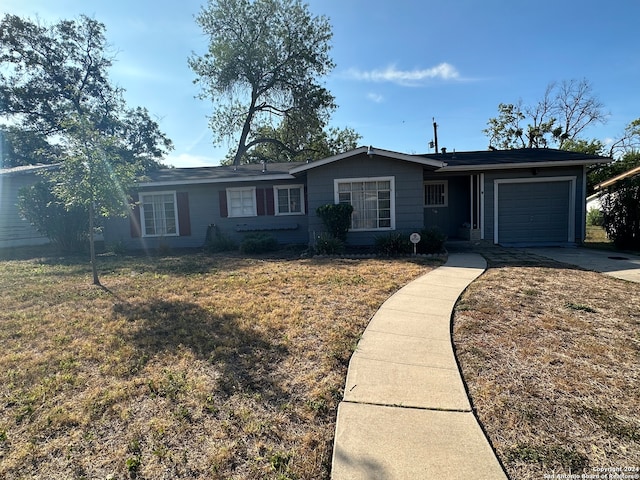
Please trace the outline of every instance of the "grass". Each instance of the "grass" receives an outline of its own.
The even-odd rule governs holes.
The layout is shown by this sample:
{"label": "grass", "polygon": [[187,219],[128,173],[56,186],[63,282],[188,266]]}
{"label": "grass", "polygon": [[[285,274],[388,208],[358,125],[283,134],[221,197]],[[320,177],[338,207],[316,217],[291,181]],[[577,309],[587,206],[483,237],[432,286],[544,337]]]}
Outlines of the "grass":
{"label": "grass", "polygon": [[104,256],[100,261],[102,288],[91,286],[90,270],[84,258],[26,258],[0,261],[0,346],[0,478],[25,479],[127,479],[328,479],[337,405],[341,398],[348,361],[362,331],[380,304],[397,289],[438,264],[424,260],[245,258],[194,253],[161,258]]}
{"label": "grass", "polygon": [[591,225],[586,225],[586,236],[584,244],[586,247],[605,250],[615,250],[613,243],[608,237],[603,227]]}
{"label": "grass", "polygon": [[594,467],[638,467],[640,461],[640,285],[589,272],[546,264],[542,266],[516,266],[504,265],[490,269],[468,288],[459,301],[454,316],[454,343],[465,381],[478,417],[510,477],[519,480],[536,480],[548,475],[594,473]]}

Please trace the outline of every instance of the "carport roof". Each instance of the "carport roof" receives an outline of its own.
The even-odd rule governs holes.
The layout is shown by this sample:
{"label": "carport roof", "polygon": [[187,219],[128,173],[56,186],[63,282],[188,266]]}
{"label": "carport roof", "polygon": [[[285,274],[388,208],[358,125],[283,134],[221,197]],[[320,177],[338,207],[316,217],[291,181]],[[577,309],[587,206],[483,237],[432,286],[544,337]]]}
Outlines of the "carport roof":
{"label": "carport roof", "polygon": [[524,148],[526,149],[495,150],[464,152],[456,152],[440,154],[423,154],[424,158],[437,159],[447,164],[438,172],[453,171],[488,170],[510,168],[525,168],[570,165],[585,165],[612,162],[611,158],[575,152],[544,148]]}

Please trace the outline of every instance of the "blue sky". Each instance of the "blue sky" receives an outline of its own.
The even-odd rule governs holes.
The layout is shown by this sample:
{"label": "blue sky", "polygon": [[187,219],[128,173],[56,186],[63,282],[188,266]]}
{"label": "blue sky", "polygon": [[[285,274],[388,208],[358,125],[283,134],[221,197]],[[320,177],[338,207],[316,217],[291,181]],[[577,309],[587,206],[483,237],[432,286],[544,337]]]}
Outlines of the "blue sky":
{"label": "blue sky", "polygon": [[[619,136],[630,121],[640,117],[640,44],[636,34],[640,19],[640,1],[632,0],[593,1],[557,0],[309,0],[311,12],[328,16],[334,30],[332,56],[337,66],[325,81],[339,107],[332,117],[333,126],[353,128],[362,135],[361,144],[408,153],[428,153],[428,143],[433,137],[432,117],[437,121],[439,146],[458,151],[485,150],[489,143],[482,131],[490,117],[496,116],[498,103],[533,102],[541,98],[549,82],[587,78],[608,114],[608,123],[591,128],[586,136],[604,141]],[[208,42],[193,19],[206,0],[3,0],[2,12],[37,17],[48,23],[85,14],[105,24],[109,41],[117,55],[110,78],[125,90],[129,106],[146,106],[176,146],[166,162],[177,167],[217,165],[231,145],[213,146],[206,116],[212,112],[209,102],[194,98],[199,92],[186,60],[192,52],[204,54]]]}

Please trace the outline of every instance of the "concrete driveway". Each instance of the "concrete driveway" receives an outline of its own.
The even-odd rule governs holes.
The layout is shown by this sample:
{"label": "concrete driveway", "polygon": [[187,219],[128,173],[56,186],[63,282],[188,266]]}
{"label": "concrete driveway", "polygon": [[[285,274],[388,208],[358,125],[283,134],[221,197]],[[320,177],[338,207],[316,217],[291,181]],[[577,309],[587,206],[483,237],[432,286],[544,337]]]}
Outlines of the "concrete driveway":
{"label": "concrete driveway", "polygon": [[546,248],[529,248],[523,249],[528,253],[546,257],[559,262],[578,266],[584,269],[600,272],[611,276],[629,281],[640,283],[640,256],[623,253],[609,251],[584,248]]}

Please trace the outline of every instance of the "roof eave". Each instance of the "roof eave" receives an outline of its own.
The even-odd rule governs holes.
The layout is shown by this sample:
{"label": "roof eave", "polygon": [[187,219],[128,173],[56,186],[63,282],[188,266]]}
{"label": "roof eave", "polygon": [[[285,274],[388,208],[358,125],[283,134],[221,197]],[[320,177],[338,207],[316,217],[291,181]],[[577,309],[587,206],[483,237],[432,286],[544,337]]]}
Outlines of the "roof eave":
{"label": "roof eave", "polygon": [[347,158],[363,154],[367,154],[371,156],[376,155],[410,162],[426,166],[430,166],[436,168],[441,168],[447,164],[445,162],[419,156],[400,153],[373,147],[359,147],[359,148],[323,159],[314,161],[291,169],[288,173],[295,174],[300,173],[311,169],[325,165]]}
{"label": "roof eave", "polygon": [[640,166],[639,166],[632,169],[614,177],[609,179],[594,186],[594,190],[599,190],[605,188],[614,184],[623,179],[634,176],[640,173]]}
{"label": "roof eave", "polygon": [[520,163],[491,164],[477,165],[468,165],[446,166],[435,171],[438,172],[451,172],[474,171],[490,170],[511,169],[519,169],[534,168],[551,167],[574,166],[591,165],[601,163],[608,163],[608,159],[593,160],[582,159],[584,160],[560,161],[532,162]]}
{"label": "roof eave", "polygon": [[233,177],[207,178],[200,179],[178,180],[148,181],[136,183],[136,186],[140,188],[146,187],[192,185],[207,184],[253,182],[260,181],[294,180],[297,178],[292,175],[279,173],[281,174],[265,174],[252,176],[240,177],[235,176]]}

